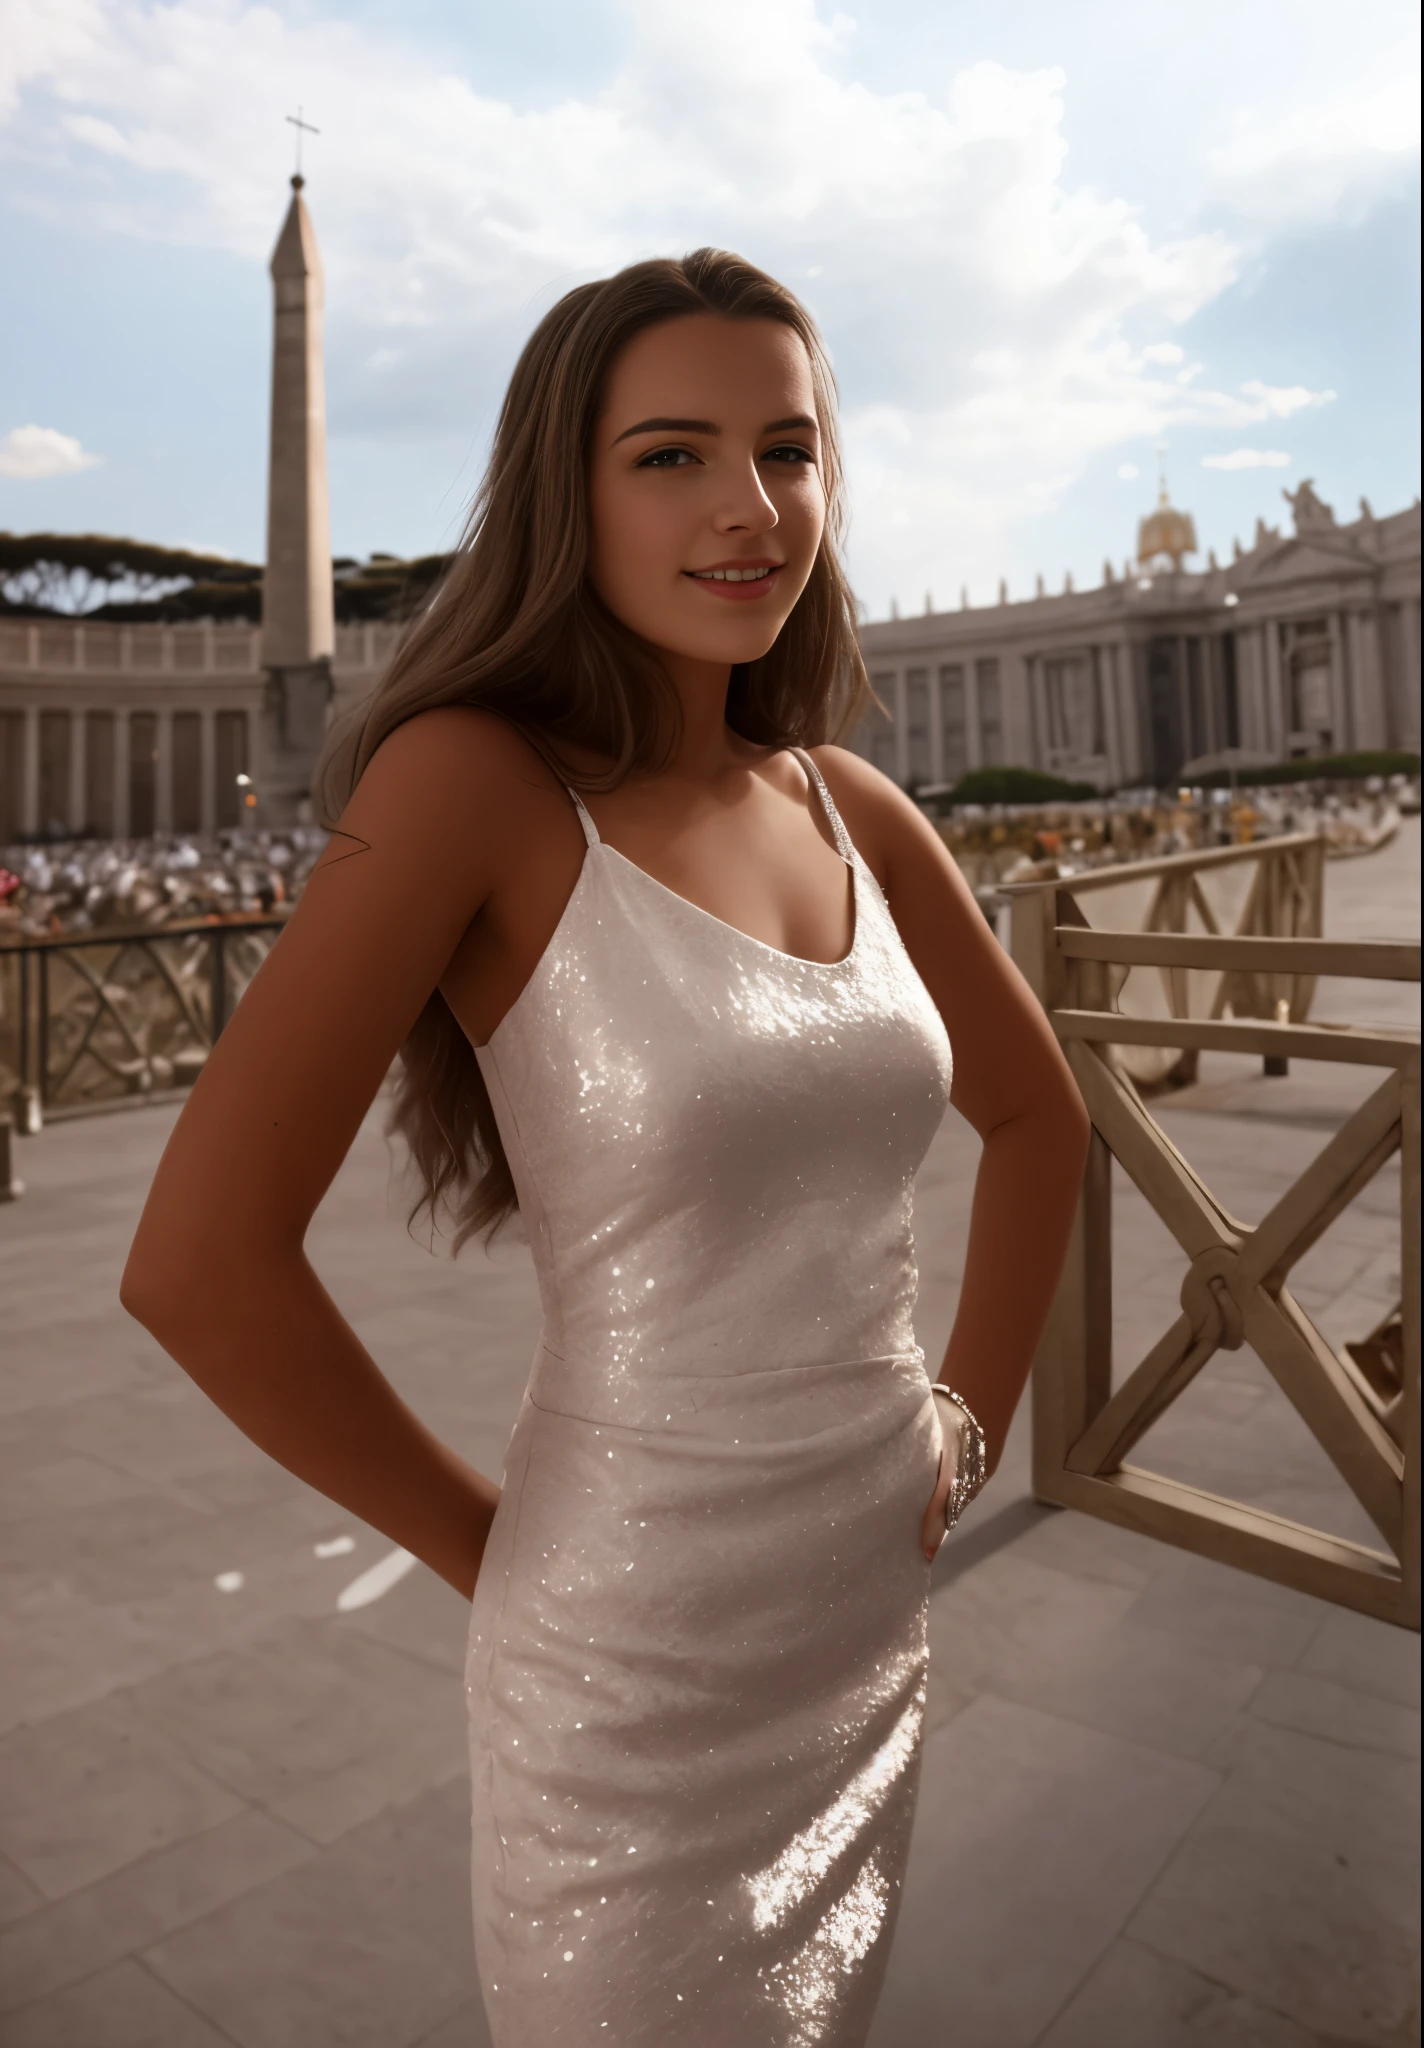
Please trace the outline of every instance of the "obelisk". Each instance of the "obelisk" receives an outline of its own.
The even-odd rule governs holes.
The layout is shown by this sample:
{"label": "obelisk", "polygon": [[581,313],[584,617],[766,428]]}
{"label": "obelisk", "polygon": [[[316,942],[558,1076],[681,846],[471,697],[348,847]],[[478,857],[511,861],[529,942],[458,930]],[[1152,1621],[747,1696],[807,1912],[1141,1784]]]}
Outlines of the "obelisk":
{"label": "obelisk", "polygon": [[274,333],[266,561],[262,602],[262,658],[267,677],[256,782],[258,823],[275,827],[308,820],[310,779],[323,740],[331,695],[334,636],[323,360],[323,274],[311,221],[302,197],[304,180],[299,171],[291,180],[293,195],[270,265],[274,291]]}

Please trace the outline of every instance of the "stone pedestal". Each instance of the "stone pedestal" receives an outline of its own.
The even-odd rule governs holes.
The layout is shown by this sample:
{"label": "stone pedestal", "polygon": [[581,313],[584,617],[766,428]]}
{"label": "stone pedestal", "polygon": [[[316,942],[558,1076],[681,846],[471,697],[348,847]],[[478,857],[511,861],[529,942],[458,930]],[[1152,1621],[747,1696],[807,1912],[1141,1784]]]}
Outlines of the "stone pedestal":
{"label": "stone pedestal", "polygon": [[324,740],[333,687],[330,660],[319,660],[306,664],[267,668],[259,728],[255,783],[258,800],[255,813],[256,824],[266,828],[314,822],[309,792],[313,770]]}

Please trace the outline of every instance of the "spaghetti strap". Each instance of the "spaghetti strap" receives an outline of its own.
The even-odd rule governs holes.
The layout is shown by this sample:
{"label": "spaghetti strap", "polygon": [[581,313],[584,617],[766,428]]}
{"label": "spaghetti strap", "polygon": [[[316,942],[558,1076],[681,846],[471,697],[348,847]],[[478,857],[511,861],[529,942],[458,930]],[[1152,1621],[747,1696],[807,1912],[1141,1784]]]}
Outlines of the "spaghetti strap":
{"label": "spaghetti strap", "polygon": [[576,790],[565,783],[566,792],[572,801],[582,827],[586,842],[589,847],[595,847],[601,844],[600,835],[583,801]]}
{"label": "spaghetti strap", "polygon": [[798,747],[789,749],[803,767],[813,787],[817,792],[839,854],[847,863],[853,863],[855,854],[854,845],[819,769],[806,751]]}

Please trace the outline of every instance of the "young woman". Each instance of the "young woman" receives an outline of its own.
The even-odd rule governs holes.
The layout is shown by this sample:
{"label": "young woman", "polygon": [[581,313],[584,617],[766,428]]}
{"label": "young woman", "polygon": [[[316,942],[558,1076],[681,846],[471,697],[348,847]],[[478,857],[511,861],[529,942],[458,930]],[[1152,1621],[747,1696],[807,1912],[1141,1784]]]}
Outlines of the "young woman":
{"label": "young woman", "polygon": [[[571,291],[540,324],[515,372],[466,544],[364,715],[327,756],[324,789],[338,828],[287,929],[214,1052],[161,1163],[125,1277],[123,1301],[256,1444],[473,1596],[469,1643],[476,1938],[485,1999],[498,2048],[846,2048],[865,2039],[889,1948],[913,1812],[925,1676],[929,1563],[959,1505],[998,1458],[1059,1271],[1085,1152],[1086,1118],[1041,1012],[998,947],[937,835],[893,785],[830,741],[866,691],[838,552],[841,489],[831,372],[811,321],[790,293],[734,256],[703,250]],[[431,1205],[453,1215],[457,1239],[520,1211],[533,1248],[546,1321],[500,1489],[433,1438],[396,1396],[304,1259],[306,1226],[398,1052],[397,1113]],[[962,1296],[935,1399],[915,1339],[911,1183],[951,1096],[984,1139]]]}

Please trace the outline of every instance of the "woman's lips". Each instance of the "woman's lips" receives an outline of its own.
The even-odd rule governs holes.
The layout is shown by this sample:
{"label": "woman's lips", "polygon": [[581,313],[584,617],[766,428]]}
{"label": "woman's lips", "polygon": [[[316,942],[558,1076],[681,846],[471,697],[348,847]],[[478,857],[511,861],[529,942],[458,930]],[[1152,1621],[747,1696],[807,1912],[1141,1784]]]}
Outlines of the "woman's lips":
{"label": "woman's lips", "polygon": [[[740,573],[738,580],[729,580],[737,571],[684,572],[697,586],[719,597],[735,602],[755,601],[771,591],[783,564],[745,564],[736,566]],[[748,570],[756,572],[748,578]]]}

